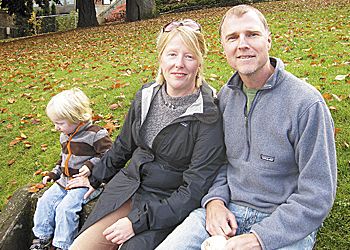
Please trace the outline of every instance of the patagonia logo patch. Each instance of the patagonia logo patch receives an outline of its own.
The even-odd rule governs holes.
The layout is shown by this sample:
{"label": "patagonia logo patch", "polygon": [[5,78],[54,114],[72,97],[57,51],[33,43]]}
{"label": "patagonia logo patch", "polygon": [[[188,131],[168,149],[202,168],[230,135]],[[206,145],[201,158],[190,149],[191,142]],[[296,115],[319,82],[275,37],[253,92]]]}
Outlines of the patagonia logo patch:
{"label": "patagonia logo patch", "polygon": [[185,127],[188,127],[188,123],[186,122],[181,122],[180,124]]}
{"label": "patagonia logo patch", "polygon": [[276,157],[261,154],[260,157],[262,160],[269,161],[270,162],[274,162],[275,158]]}

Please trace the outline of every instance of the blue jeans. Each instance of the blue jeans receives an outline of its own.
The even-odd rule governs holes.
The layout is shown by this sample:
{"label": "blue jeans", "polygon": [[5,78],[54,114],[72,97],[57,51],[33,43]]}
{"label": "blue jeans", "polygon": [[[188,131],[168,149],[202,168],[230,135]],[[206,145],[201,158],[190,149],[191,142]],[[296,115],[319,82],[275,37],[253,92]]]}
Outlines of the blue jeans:
{"label": "blue jeans", "polygon": [[[210,236],[205,228],[206,213],[204,208],[199,208],[190,213],[190,215],[155,249],[158,250],[200,250],[201,243]],[[249,233],[252,226],[270,215],[270,214],[260,212],[254,209],[230,203],[228,209],[235,215],[238,227],[236,235],[247,233]],[[312,249],[316,239],[317,230],[303,239],[291,245],[279,249],[282,250],[307,250]]]}
{"label": "blue jeans", "polygon": [[34,223],[33,232],[36,237],[42,239],[51,239],[53,236],[53,246],[64,249],[68,249],[77,233],[78,233],[79,219],[78,213],[82,210],[83,200],[83,195],[87,192],[88,188],[77,188],[69,190],[65,190],[55,183],[48,189],[38,201],[36,210],[34,216]]}

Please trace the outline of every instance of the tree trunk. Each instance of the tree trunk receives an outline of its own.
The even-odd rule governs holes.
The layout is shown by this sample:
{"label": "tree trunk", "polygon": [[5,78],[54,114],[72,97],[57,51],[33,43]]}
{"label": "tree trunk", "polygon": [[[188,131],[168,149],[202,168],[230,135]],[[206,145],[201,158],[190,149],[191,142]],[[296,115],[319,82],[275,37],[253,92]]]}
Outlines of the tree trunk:
{"label": "tree trunk", "polygon": [[136,21],[155,17],[156,15],[156,5],[155,0],[126,0],[126,20],[129,21]]}
{"label": "tree trunk", "polygon": [[77,0],[76,3],[76,7],[78,11],[78,27],[89,27],[98,26],[98,22],[96,17],[96,13],[94,0]]}

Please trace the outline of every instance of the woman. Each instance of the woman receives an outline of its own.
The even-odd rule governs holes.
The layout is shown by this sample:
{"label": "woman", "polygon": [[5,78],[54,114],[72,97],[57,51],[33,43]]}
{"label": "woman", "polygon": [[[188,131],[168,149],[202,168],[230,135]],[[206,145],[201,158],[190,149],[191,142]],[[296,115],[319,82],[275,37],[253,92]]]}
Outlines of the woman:
{"label": "woman", "polygon": [[[200,206],[200,200],[208,190],[219,168],[225,160],[221,118],[217,107],[214,102],[212,89],[203,81],[203,58],[206,52],[206,47],[200,25],[189,19],[178,22],[172,22],[164,26],[157,40],[160,67],[156,82],[144,85],[137,93],[119,135],[111,148],[101,160],[100,164],[95,167],[89,180],[94,189],[102,182],[109,182],[83,227],[80,234],[73,244],[71,249],[117,249],[119,245],[123,244],[120,249],[154,249],[191,211]],[[70,187],[82,185],[74,180]],[[128,167],[123,167],[130,160]]]}

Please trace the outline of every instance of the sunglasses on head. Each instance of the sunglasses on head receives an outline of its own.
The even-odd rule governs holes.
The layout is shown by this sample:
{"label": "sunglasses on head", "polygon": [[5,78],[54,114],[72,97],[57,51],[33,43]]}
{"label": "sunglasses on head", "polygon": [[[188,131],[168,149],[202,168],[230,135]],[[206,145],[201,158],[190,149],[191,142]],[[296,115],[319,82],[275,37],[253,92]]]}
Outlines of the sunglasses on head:
{"label": "sunglasses on head", "polygon": [[191,19],[186,19],[184,20],[178,21],[174,21],[167,24],[163,27],[163,32],[171,32],[172,30],[181,26],[185,26],[190,28],[194,30],[195,31],[201,31],[201,27],[198,23]]}

